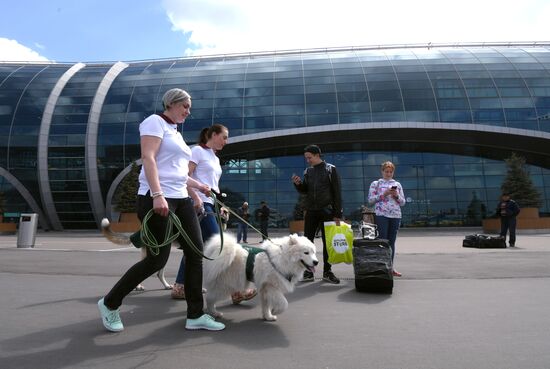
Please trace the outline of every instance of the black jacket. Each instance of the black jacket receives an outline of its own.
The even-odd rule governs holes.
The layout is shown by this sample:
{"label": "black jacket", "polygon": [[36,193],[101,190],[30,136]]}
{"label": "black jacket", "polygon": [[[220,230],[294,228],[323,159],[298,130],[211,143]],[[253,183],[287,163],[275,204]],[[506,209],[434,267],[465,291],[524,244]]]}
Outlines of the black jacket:
{"label": "black jacket", "polygon": [[299,185],[295,185],[296,189],[301,193],[306,194],[306,210],[324,210],[329,209],[332,213],[333,217],[342,218],[341,182],[335,166],[334,166],[323,161],[317,165],[308,168],[304,171],[303,180]]}
{"label": "black jacket", "polygon": [[519,207],[515,201],[510,199],[511,200],[505,201],[500,201],[497,207],[496,212],[498,216],[505,217],[513,217],[517,216],[520,212],[520,208]]}

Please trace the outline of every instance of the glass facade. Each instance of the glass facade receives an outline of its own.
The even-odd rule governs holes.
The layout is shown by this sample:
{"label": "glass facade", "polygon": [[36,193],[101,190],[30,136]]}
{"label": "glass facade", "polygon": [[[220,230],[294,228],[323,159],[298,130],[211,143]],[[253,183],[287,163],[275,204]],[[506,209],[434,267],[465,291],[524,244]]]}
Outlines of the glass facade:
{"label": "glass facade", "polygon": [[[360,206],[365,204],[369,183],[380,177],[379,164],[390,159],[397,165],[396,179],[402,182],[408,202],[403,209],[405,226],[455,226],[480,224],[480,215],[493,213],[506,170],[503,160],[514,151],[527,159],[531,176],[543,199],[542,212],[550,213],[550,45],[511,44],[481,46],[329,49],[294,52],[233,55],[126,63],[116,70],[113,64],[87,64],[72,71],[72,64],[22,64],[0,63],[0,171],[11,175],[0,175],[0,190],[5,193],[4,213],[29,211],[42,213],[41,227],[57,229],[98,228],[98,219],[112,214],[112,193],[121,178],[121,172],[140,157],[138,125],[148,115],[160,111],[163,92],[174,87],[184,88],[193,96],[191,115],[180,130],[188,144],[194,143],[201,128],[220,122],[229,128],[231,141],[220,154],[225,164],[220,187],[229,194],[228,203],[234,206],[247,199],[254,210],[265,199],[276,214],[272,226],[287,226],[298,198],[289,177],[304,170],[302,148],[311,142],[321,145],[327,161],[337,165],[343,180],[344,214],[358,220]],[[97,130],[91,130],[94,101],[100,108]],[[113,78],[105,92],[99,85]],[[46,138],[41,148],[40,137]]]}

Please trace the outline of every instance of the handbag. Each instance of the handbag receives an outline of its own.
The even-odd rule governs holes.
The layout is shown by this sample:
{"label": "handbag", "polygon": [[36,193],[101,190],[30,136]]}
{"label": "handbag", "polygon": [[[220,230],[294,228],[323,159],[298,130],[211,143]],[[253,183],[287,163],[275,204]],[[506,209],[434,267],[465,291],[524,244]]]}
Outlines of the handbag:
{"label": "handbag", "polygon": [[363,239],[373,240],[378,238],[379,234],[377,227],[377,225],[371,223],[363,222],[362,221],[360,228],[361,234]]}
{"label": "handbag", "polygon": [[351,264],[353,260],[352,248],[354,235],[351,226],[343,221],[338,227],[334,221],[329,222],[324,222],[325,238],[328,257],[328,262],[331,264],[335,264],[342,263]]}

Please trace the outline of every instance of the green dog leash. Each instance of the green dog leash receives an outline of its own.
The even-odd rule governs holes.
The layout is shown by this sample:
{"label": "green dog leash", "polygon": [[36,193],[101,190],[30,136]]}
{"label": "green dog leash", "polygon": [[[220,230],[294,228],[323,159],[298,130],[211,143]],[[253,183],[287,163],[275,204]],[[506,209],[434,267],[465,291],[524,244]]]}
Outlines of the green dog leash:
{"label": "green dog leash", "polygon": [[[204,255],[198,247],[194,243],[183,228],[180,219],[171,211],[169,210],[167,227],[165,231],[164,240],[160,243],[158,243],[148,225],[150,218],[155,214],[152,208],[145,216],[142,221],[141,229],[130,236],[130,239],[133,245],[138,248],[147,246],[153,255],[158,255],[161,247],[169,246],[181,235],[187,243],[191,246],[192,250],[203,258],[210,260],[215,260]],[[214,201],[215,207],[215,214],[216,220],[220,228],[220,233],[221,245],[219,254],[221,254],[223,247],[223,232],[219,208],[215,194],[211,191],[211,197]],[[175,226],[176,231],[173,230]]]}

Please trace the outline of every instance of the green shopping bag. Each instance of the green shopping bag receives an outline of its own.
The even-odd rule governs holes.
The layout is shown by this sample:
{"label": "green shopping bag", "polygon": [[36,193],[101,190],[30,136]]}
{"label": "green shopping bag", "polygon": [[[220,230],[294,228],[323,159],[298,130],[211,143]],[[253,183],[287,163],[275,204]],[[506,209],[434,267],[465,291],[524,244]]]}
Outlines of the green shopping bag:
{"label": "green shopping bag", "polygon": [[343,263],[350,264],[353,262],[352,248],[354,235],[350,225],[342,221],[338,227],[334,221],[329,222],[324,222],[324,226],[326,241],[326,246],[328,254],[328,262],[331,264]]}

